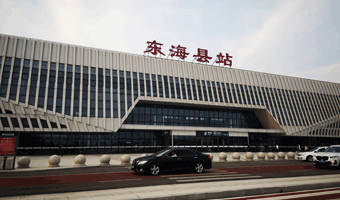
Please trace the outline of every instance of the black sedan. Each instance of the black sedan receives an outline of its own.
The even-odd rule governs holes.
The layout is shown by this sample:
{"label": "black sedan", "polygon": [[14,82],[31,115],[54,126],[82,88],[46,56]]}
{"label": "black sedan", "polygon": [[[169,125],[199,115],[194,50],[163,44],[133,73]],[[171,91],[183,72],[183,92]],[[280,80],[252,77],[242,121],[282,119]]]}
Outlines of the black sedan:
{"label": "black sedan", "polygon": [[209,155],[202,154],[202,153],[195,150],[183,148],[168,148],[170,149],[165,149],[155,153],[153,155],[134,159],[131,166],[131,170],[138,172],[149,172],[153,175],[158,175],[161,170],[168,169],[192,169],[198,173],[202,173],[205,169],[209,169],[212,167],[212,163],[211,159]]}

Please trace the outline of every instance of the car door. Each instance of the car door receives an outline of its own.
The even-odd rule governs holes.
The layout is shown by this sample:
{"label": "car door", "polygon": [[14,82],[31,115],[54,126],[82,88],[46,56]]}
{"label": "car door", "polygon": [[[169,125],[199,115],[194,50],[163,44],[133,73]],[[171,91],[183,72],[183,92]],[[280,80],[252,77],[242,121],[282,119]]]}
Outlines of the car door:
{"label": "car door", "polygon": [[178,164],[180,168],[190,168],[194,167],[195,163],[195,162],[197,159],[197,155],[193,152],[189,150],[185,149],[186,150],[181,150],[179,151],[179,155]]}
{"label": "car door", "polygon": [[171,157],[170,154],[171,151],[165,155],[161,158],[162,168],[165,169],[174,169],[178,167],[178,160],[177,162],[178,157]]}

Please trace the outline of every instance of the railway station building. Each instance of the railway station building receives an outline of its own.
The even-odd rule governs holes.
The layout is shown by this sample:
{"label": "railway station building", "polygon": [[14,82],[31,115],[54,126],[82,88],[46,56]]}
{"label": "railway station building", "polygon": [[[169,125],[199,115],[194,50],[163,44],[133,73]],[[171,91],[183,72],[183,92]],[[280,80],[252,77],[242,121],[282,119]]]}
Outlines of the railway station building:
{"label": "railway station building", "polygon": [[268,150],[279,144],[281,150],[296,150],[298,145],[306,145],[310,148],[320,145],[340,144],[340,84],[322,81],[195,63],[112,51],[8,35],[0,34],[0,134],[15,134],[18,138],[18,155],[50,155],[56,152],[59,145],[63,145],[64,152],[70,154],[96,154],[153,152],[166,147],[189,147],[203,152],[242,151],[249,145],[253,148],[266,146]]}

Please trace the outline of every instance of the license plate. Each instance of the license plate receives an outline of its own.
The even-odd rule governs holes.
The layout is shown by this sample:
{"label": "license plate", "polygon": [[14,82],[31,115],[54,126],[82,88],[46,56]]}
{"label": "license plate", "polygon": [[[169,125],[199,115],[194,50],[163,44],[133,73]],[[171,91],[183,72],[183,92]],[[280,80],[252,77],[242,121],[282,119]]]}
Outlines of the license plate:
{"label": "license plate", "polygon": [[132,164],[131,169],[134,169],[134,166]]}
{"label": "license plate", "polygon": [[325,161],[323,160],[318,161],[321,163],[325,163]]}

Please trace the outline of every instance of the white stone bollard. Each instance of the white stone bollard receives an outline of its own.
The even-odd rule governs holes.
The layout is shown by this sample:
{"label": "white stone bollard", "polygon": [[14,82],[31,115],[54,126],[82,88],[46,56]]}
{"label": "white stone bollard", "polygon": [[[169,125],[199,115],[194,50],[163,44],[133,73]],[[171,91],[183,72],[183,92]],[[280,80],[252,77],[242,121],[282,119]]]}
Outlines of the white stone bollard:
{"label": "white stone bollard", "polygon": [[147,154],[142,154],[141,157],[145,157],[149,155]]}
{"label": "white stone bollard", "polygon": [[271,152],[267,154],[268,161],[269,160],[274,160],[275,158],[275,154]]}
{"label": "white stone bollard", "polygon": [[48,159],[49,167],[60,167],[59,164],[61,159],[60,158],[58,155],[53,155]]}
{"label": "white stone bollard", "polygon": [[289,153],[287,154],[288,160],[295,160],[295,153],[291,152],[287,152]]}
{"label": "white stone bollard", "polygon": [[81,154],[77,156],[76,156],[74,161],[75,163],[74,167],[75,166],[77,167],[82,166],[87,166],[85,165],[86,159],[87,158],[83,155]]}
{"label": "white stone bollard", "polygon": [[240,161],[240,154],[235,152],[235,153],[232,154],[233,161]]}
{"label": "white stone bollard", "polygon": [[103,166],[109,166],[110,164],[111,157],[108,155],[102,155],[100,158],[100,165]]}
{"label": "white stone bollard", "polygon": [[285,160],[285,154],[283,152],[280,152],[277,154],[278,160]]}
{"label": "white stone bollard", "polygon": [[259,161],[264,161],[265,159],[265,154],[261,152],[260,151],[257,155]]}
{"label": "white stone bollard", "polygon": [[227,154],[223,152],[222,151],[219,155],[219,161],[222,161],[223,162],[227,160]]}
{"label": "white stone bollard", "polygon": [[30,168],[30,166],[29,166],[31,161],[29,157],[23,156],[25,157],[20,157],[17,162],[18,166],[17,168]]}
{"label": "white stone bollard", "polygon": [[248,152],[245,154],[246,160],[247,161],[253,161],[253,158],[254,156],[252,152]]}
{"label": "white stone bollard", "polygon": [[123,155],[121,158],[121,163],[122,161],[121,165],[129,165],[130,163],[131,157],[128,155]]}

